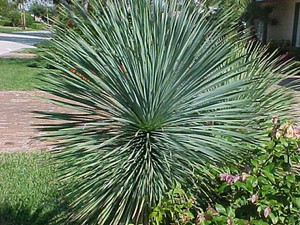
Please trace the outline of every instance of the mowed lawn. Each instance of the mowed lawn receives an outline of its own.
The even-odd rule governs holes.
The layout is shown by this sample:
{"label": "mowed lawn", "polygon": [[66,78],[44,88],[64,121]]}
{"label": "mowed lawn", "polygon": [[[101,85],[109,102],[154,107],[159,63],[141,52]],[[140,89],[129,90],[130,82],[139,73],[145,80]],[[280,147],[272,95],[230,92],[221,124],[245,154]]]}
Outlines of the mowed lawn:
{"label": "mowed lawn", "polygon": [[37,88],[35,87],[39,87],[44,84],[38,79],[42,74],[44,70],[38,67],[39,63],[36,58],[26,59],[12,59],[0,58],[0,90],[33,90]]}
{"label": "mowed lawn", "polygon": [[50,224],[51,221],[60,214],[63,207],[61,200],[61,192],[58,191],[58,183],[55,179],[57,171],[49,162],[50,156],[48,153],[0,153],[0,225],[43,225]]}
{"label": "mowed lawn", "polygon": [[[62,200],[63,193],[59,189],[60,182],[56,181],[57,174],[57,170],[50,162],[51,153],[40,152],[20,153],[22,152],[6,153],[0,153],[0,225],[45,225],[50,224],[58,219],[64,217],[61,213],[66,204]],[[40,65],[44,62],[38,58],[28,59],[8,59],[0,58],[0,91],[13,90],[13,91],[28,90],[35,90],[35,88],[44,85],[39,79],[45,71]]]}
{"label": "mowed lawn", "polygon": [[[17,32],[23,31],[21,27],[14,27],[4,26],[0,26],[0,32],[4,33],[8,33]],[[26,31],[31,31],[34,29],[26,28]]]}

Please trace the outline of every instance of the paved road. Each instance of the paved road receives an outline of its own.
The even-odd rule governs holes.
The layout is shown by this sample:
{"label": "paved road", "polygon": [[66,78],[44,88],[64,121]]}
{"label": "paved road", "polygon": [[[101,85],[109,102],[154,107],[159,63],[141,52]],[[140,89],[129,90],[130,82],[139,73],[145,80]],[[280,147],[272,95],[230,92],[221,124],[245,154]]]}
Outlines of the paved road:
{"label": "paved road", "polygon": [[25,32],[7,33],[0,33],[0,56],[4,54],[6,54],[12,51],[15,51],[20,50],[26,48],[35,48],[34,45],[43,41],[48,40],[50,39],[51,35],[48,31],[23,31]]}

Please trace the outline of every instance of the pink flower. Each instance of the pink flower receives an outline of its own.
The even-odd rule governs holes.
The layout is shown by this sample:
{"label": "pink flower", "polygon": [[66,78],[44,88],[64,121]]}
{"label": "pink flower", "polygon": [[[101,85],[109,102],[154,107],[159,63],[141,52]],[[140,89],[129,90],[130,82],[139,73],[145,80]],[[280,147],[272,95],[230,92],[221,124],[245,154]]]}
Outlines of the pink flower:
{"label": "pink flower", "polygon": [[233,222],[232,218],[228,218],[227,223],[228,225],[232,225],[233,223]]}
{"label": "pink flower", "polygon": [[228,175],[229,174],[223,173],[221,173],[220,176],[221,181],[225,181]]}
{"label": "pink flower", "polygon": [[230,174],[224,173],[226,174],[220,174],[221,180],[227,182],[225,183],[230,184],[232,179]]}
{"label": "pink flower", "polygon": [[264,210],[264,216],[266,219],[269,215],[271,211],[271,209],[272,208],[268,207]]}
{"label": "pink flower", "polygon": [[238,181],[240,178],[240,176],[236,175],[226,174],[228,173],[224,173],[220,174],[220,177],[221,181],[225,181],[228,185],[229,184],[232,182],[234,182],[234,183]]}
{"label": "pink flower", "polygon": [[256,203],[258,200],[258,196],[259,195],[255,194],[251,196],[251,201],[252,203]]}
{"label": "pink flower", "polygon": [[235,176],[232,175],[232,178],[231,178],[234,183],[238,181],[240,178],[241,177],[237,175]]}
{"label": "pink flower", "polygon": [[297,139],[298,138],[300,137],[300,129],[298,128],[294,128],[294,135]]}

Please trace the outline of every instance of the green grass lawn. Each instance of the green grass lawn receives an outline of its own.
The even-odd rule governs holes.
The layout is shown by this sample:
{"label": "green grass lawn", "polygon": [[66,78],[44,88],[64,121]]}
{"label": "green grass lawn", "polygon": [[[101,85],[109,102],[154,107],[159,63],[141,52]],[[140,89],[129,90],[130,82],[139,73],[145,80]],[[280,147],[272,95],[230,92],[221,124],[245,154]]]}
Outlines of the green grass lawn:
{"label": "green grass lawn", "polygon": [[38,67],[41,62],[34,58],[32,59],[10,59],[0,58],[0,90],[33,90],[44,84],[37,78],[42,75],[43,69]]}
{"label": "green grass lawn", "polygon": [[[18,27],[14,27],[0,26],[0,33],[10,33],[14,32],[23,31],[22,28]],[[28,28],[27,27],[25,31],[31,31],[34,29]]]}
{"label": "green grass lawn", "polygon": [[0,153],[0,225],[43,225],[50,224],[50,220],[59,215],[63,206],[60,201],[61,197],[58,190],[58,183],[55,181],[56,171],[49,163],[50,155],[47,153]]}

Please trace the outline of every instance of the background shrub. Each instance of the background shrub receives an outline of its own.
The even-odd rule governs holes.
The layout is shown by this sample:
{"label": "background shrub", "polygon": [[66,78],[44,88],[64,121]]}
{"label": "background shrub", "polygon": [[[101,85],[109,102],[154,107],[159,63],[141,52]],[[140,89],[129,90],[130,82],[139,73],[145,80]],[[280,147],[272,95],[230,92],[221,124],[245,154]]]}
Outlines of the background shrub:
{"label": "background shrub", "polygon": [[0,20],[0,26],[10,26],[11,24],[10,20],[6,19],[2,19],[4,20]]}
{"label": "background shrub", "polygon": [[45,28],[45,24],[41,23],[35,23],[37,22],[33,23],[29,26],[33,29],[40,30],[41,30]]}
{"label": "background shrub", "polygon": [[[9,22],[8,24],[9,26],[13,26],[15,27],[20,26],[22,25],[21,16],[21,12],[17,10],[16,10],[9,12],[8,17],[7,17]],[[26,26],[29,27],[31,26],[34,21],[33,17],[30,15],[32,14],[26,13]]]}
{"label": "background shrub", "polygon": [[[159,204],[155,207],[150,215],[153,224],[203,224],[207,225],[228,224],[249,224],[258,225],[279,224],[283,225],[288,224],[295,225],[300,223],[299,217],[300,211],[300,187],[298,184],[300,180],[300,154],[298,146],[300,135],[299,129],[289,123],[281,123],[277,118],[273,118],[275,122],[270,130],[268,131],[270,138],[261,148],[253,150],[249,150],[248,155],[239,165],[224,165],[218,168],[210,166],[207,167],[211,174],[215,175],[210,183],[214,188],[215,195],[211,195],[211,202],[207,201],[205,205],[201,204],[202,193],[198,193],[195,189],[188,194],[178,185],[166,194]],[[199,179],[197,183],[201,186],[203,170],[198,171]]]}
{"label": "background shrub", "polygon": [[32,5],[30,9],[30,11],[33,15],[34,13],[34,16],[39,17],[45,16],[47,12],[47,8],[44,6],[37,3],[36,3]]}
{"label": "background shrub", "polygon": [[30,13],[26,13],[26,27],[31,27],[31,26],[34,22],[34,18],[32,17]]}
{"label": "background shrub", "polygon": [[21,16],[19,11],[15,10],[14,10],[10,12],[9,11],[8,17],[7,17],[10,23],[9,25],[12,26],[16,27],[17,26],[21,25],[21,20],[20,16]]}

